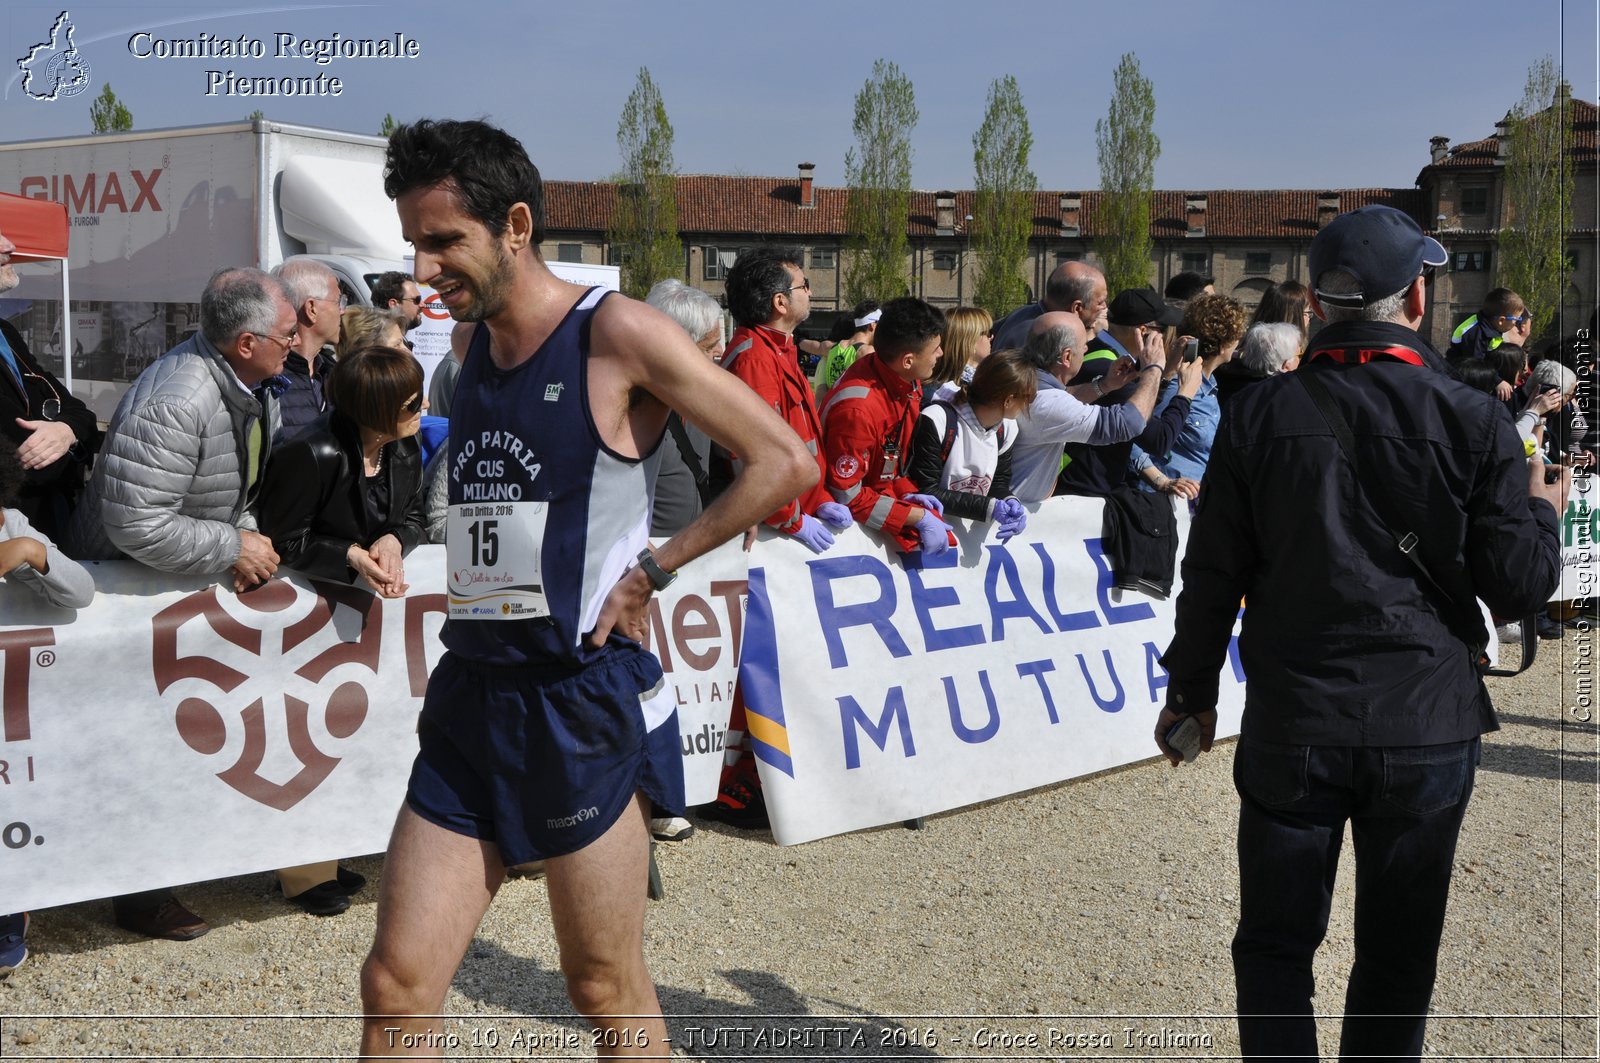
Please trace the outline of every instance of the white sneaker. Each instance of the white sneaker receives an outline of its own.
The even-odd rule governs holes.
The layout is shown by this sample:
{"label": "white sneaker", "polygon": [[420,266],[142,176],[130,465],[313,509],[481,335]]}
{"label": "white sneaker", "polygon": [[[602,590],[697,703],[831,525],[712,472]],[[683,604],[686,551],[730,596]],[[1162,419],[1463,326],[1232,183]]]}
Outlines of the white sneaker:
{"label": "white sneaker", "polygon": [[692,823],[682,817],[665,817],[661,818],[652,818],[649,823],[650,832],[657,841],[679,841],[684,840],[693,835],[695,829]]}
{"label": "white sneaker", "polygon": [[1522,638],[1521,621],[1514,621],[1501,625],[1496,628],[1496,633],[1500,643],[1520,643]]}

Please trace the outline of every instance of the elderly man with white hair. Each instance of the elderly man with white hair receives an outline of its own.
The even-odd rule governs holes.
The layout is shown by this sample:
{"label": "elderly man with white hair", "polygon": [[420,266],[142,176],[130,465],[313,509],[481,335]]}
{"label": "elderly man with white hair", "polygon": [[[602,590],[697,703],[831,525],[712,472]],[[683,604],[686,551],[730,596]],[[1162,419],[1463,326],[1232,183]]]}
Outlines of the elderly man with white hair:
{"label": "elderly man with white hair", "polygon": [[[693,521],[709,500],[710,441],[705,434],[673,413],[668,418],[667,435],[659,450],[659,463],[652,481],[651,535],[671,536]],[[705,293],[673,278],[654,284],[645,301],[675,321],[714,363],[719,360],[724,349],[722,311],[716,301]]]}

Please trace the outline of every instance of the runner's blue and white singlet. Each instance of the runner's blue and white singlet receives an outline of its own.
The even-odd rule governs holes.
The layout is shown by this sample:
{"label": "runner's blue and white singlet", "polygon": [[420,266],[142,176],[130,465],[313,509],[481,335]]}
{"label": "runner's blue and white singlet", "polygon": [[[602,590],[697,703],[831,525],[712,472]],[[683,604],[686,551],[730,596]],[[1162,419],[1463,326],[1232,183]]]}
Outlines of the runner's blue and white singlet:
{"label": "runner's blue and white singlet", "polygon": [[[592,316],[608,292],[593,287],[578,301],[534,355],[511,370],[501,370],[490,360],[488,328],[480,325],[475,331],[456,386],[449,433],[448,615],[441,638],[447,649],[466,660],[495,666],[533,666],[563,673],[590,663],[607,651],[586,644],[603,601],[648,542],[651,465],[658,460],[659,442],[644,459],[632,459],[606,447],[592,418],[587,391],[587,366]],[[638,646],[613,633],[610,643]]]}

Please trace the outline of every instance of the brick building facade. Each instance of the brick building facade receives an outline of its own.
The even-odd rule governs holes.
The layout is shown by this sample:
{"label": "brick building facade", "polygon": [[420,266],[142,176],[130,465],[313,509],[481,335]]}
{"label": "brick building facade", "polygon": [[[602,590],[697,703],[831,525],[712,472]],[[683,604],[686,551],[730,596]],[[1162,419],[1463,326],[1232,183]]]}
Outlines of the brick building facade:
{"label": "brick building facade", "polygon": [[[1456,322],[1474,311],[1495,277],[1496,233],[1507,221],[1503,176],[1507,140],[1503,122],[1493,136],[1452,147],[1443,136],[1431,139],[1428,161],[1411,188],[1155,191],[1151,210],[1152,281],[1159,290],[1176,273],[1190,269],[1215,277],[1216,288],[1252,306],[1268,286],[1284,279],[1306,279],[1306,256],[1312,237],[1336,214],[1370,204],[1390,205],[1408,213],[1449,249],[1452,262],[1436,284],[1424,331],[1442,345]],[[817,185],[812,164],[805,163],[792,178],[684,174],[677,180],[683,280],[721,299],[725,274],[740,249],[767,242],[803,247],[818,319],[846,308],[843,286],[846,188]],[[946,308],[970,302],[976,269],[967,232],[976,193],[964,191],[913,192],[907,221],[908,271],[914,294]],[[1597,107],[1589,102],[1573,101],[1575,190],[1569,252],[1574,267],[1566,305],[1569,332],[1595,308],[1597,283]],[[548,259],[599,263],[613,260],[606,236],[616,189],[605,183],[550,181],[546,183],[547,237],[540,250]],[[1099,191],[1037,191],[1033,198],[1033,225],[1025,272],[1035,296],[1058,262],[1076,258],[1093,262]]]}

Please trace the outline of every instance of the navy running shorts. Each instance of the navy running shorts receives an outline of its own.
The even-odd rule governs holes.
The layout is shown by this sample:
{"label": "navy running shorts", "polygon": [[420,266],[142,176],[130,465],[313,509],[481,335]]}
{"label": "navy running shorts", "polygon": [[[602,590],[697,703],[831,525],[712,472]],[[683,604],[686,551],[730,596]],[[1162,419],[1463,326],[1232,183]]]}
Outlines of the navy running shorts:
{"label": "navy running shorts", "polygon": [[[407,803],[416,814],[450,831],[495,843],[505,866],[577,852],[595,841],[619,818],[636,791],[643,791],[664,815],[681,815],[685,804],[677,714],[671,698],[656,657],[641,649],[612,652],[572,675],[540,679],[525,668],[478,666],[447,652],[430,677],[419,729],[420,748],[408,784]],[[662,718],[662,722],[647,730],[646,717]]]}

